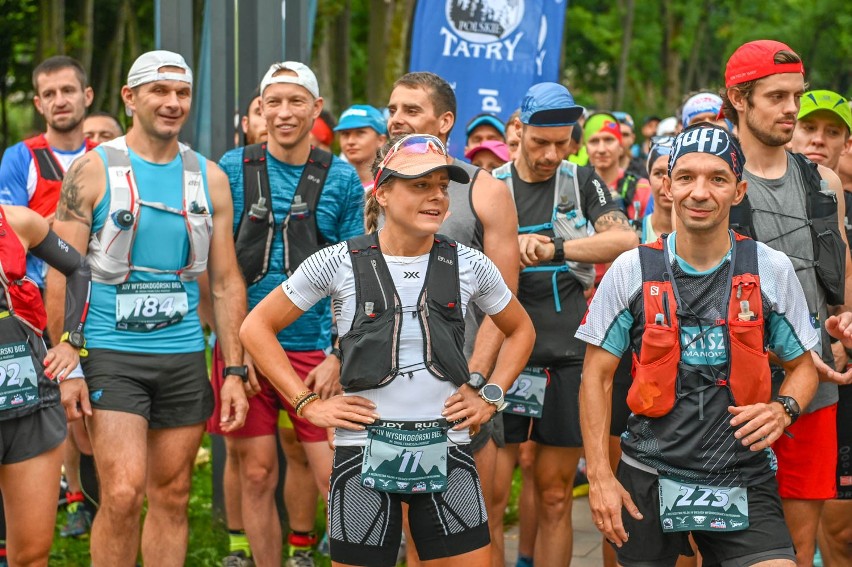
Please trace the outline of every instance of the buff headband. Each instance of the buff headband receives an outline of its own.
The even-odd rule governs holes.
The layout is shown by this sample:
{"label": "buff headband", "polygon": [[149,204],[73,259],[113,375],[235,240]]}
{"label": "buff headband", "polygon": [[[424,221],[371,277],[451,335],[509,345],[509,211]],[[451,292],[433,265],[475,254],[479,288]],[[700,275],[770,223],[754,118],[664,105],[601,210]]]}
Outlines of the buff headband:
{"label": "buff headband", "polygon": [[670,178],[675,165],[678,159],[689,153],[705,153],[717,156],[726,162],[738,181],[742,181],[742,175],[745,162],[745,158],[738,142],[728,131],[723,128],[704,123],[700,123],[683,131],[675,138],[668,164],[668,174]]}

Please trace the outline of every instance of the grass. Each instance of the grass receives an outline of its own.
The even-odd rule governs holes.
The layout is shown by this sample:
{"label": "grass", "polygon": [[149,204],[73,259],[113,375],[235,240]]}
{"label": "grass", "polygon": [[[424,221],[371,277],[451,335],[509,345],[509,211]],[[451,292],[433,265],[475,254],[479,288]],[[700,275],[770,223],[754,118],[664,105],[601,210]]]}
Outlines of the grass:
{"label": "grass", "polygon": [[[212,504],[212,463],[208,462],[195,467],[189,506],[189,516],[190,532],[188,550],[185,565],[189,567],[219,567],[222,559],[228,552],[228,536],[224,525],[214,519]],[[59,531],[65,520],[64,510],[58,514],[50,560],[50,566],[73,567],[87,567],[91,564],[88,539],[60,538]],[[516,470],[513,480],[510,499],[504,520],[507,527],[518,522],[518,501],[520,490],[520,472]],[[317,556],[315,560],[317,567],[330,567],[330,561],[326,558]],[[318,506],[318,527],[321,527],[324,521],[322,506]],[[202,445],[209,449],[210,445],[209,438],[206,434]]]}

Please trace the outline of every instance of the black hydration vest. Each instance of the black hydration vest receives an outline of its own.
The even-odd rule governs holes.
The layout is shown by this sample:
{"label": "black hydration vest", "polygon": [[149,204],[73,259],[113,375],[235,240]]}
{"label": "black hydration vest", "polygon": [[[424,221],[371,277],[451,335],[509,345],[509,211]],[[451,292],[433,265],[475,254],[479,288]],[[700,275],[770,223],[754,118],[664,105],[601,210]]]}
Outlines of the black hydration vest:
{"label": "black hydration vest", "polygon": [[[803,178],[806,192],[806,206],[807,224],[810,230],[814,251],[814,269],[818,280],[826,295],[826,302],[831,305],[843,305],[845,297],[845,262],[846,248],[839,231],[837,197],[833,190],[829,189],[819,173],[817,165],[801,154],[793,153],[793,157]],[[740,203],[732,207],[730,215],[730,228],[743,235],[759,241],[761,240],[754,227],[752,216],[752,208],[747,194]],[[772,214],[784,214],[779,211]]]}
{"label": "black hydration vest", "polygon": [[[357,237],[347,241],[352,266],[356,292],[356,306],[351,329],[339,339],[342,358],[340,381],[344,392],[357,392],[385,386],[404,371],[399,370],[399,341],[403,320],[403,306],[379,246],[377,232]],[[413,315],[419,318],[423,337],[423,359],[426,369],[437,378],[461,386],[469,380],[468,365],[463,351],[465,326],[460,295],[457,246],[454,241],[442,235],[435,235],[424,283]]]}
{"label": "black hydration vest", "polygon": [[[236,255],[247,285],[251,285],[262,279],[268,272],[275,225],[266,159],[266,143],[246,146],[244,150],[243,178],[244,198],[243,212],[235,236]],[[283,228],[284,250],[284,272],[289,277],[306,258],[328,244],[317,229],[316,209],[332,159],[332,154],[313,146],[294,195],[290,211]]]}

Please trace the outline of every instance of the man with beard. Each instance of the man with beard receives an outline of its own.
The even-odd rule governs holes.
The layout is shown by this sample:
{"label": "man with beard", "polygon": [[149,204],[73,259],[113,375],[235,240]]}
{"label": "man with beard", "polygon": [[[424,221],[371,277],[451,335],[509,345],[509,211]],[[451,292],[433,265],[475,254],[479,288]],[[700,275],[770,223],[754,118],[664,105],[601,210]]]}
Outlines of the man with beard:
{"label": "man with beard", "polygon": [[[6,150],[0,165],[0,204],[27,206],[50,220],[58,203],[61,184],[65,172],[73,161],[97,144],[84,138],[83,120],[93,99],[93,92],[87,81],[85,70],[79,62],[67,56],[55,56],[45,60],[34,69],[32,78],[35,95],[32,102],[46,122],[46,132],[17,143]],[[42,262],[29,256],[27,273],[41,288],[43,284]]]}
{"label": "man with beard", "polygon": [[[811,351],[819,373],[820,385],[806,412],[773,446],[778,459],[777,477],[786,520],[792,534],[798,565],[811,565],[820,514],[825,500],[834,498],[836,493],[837,433],[836,428],[837,384],[851,382],[852,371],[841,374],[835,371],[831,345],[823,324],[828,319],[829,305],[842,305],[849,297],[852,274],[843,226],[845,209],[840,180],[832,170],[784,150],[793,137],[802,97],[805,91],[804,68],[801,58],[787,45],[769,39],[744,43],[728,60],[725,73],[726,87],[721,93],[724,115],[737,126],[746,162],[743,179],[748,182],[747,199],[731,213],[734,230],[745,232],[789,256],[804,290],[813,327],[822,328],[820,344]],[[777,365],[773,367],[773,392],[777,391],[786,374]]]}
{"label": "man with beard", "polygon": [[[578,328],[586,308],[585,292],[594,282],[594,263],[610,262],[623,252],[638,245],[637,235],[593,168],[577,166],[564,160],[572,132],[584,109],[576,104],[569,90],[557,82],[532,85],[523,99],[519,119],[513,125],[520,137],[520,148],[515,160],[493,171],[494,177],[507,183],[514,198],[519,221],[518,236],[523,269],[518,288],[518,299],[532,318],[537,334],[532,356],[505,399],[510,403],[503,416],[506,445],[500,459],[517,454],[519,444],[531,439],[537,443],[534,468],[538,524],[534,560],[539,565],[567,565],[571,558],[573,541],[571,517],[574,477],[582,450],[577,400],[585,343],[568,335]],[[495,482],[499,486],[508,486],[510,479],[507,474]]]}

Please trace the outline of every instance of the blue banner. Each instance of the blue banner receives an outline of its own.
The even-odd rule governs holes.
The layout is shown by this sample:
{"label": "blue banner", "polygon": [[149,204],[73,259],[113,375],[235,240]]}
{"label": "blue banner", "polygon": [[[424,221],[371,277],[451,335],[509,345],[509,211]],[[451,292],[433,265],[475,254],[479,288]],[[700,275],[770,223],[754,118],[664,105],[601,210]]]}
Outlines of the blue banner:
{"label": "blue banner", "polygon": [[410,71],[428,71],[438,74],[454,87],[458,106],[455,125],[450,138],[450,152],[457,157],[462,156],[465,139],[465,125],[475,115],[487,112],[497,115],[504,121],[518,108],[525,92],[532,85],[543,81],[559,81],[559,64],[567,0],[418,0],[416,8],[412,38]]}

